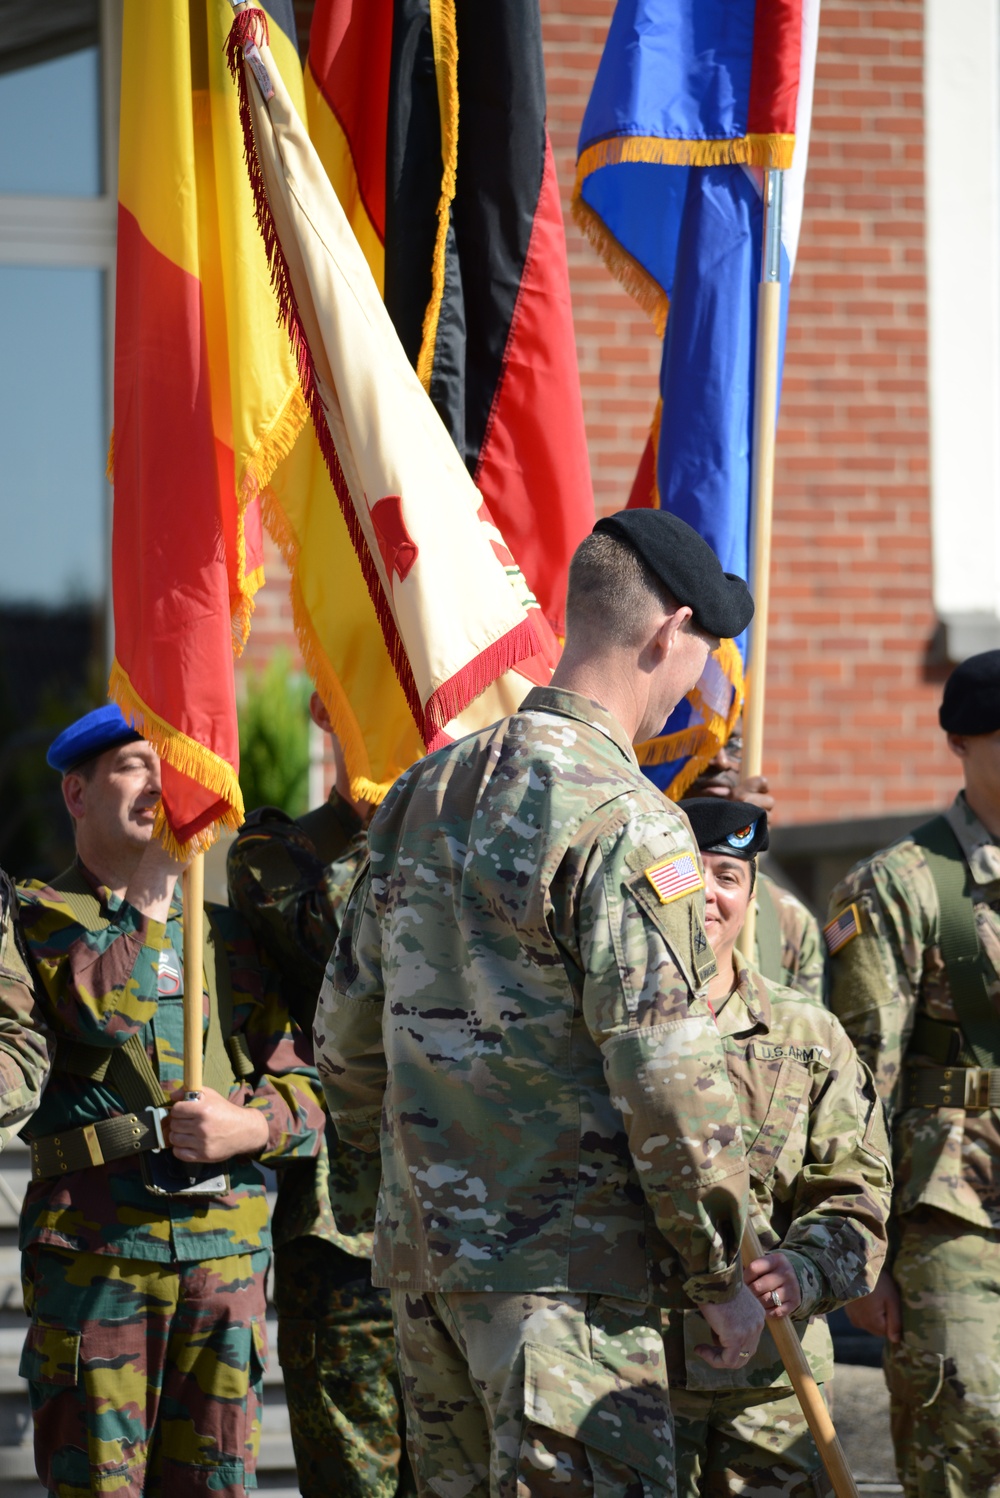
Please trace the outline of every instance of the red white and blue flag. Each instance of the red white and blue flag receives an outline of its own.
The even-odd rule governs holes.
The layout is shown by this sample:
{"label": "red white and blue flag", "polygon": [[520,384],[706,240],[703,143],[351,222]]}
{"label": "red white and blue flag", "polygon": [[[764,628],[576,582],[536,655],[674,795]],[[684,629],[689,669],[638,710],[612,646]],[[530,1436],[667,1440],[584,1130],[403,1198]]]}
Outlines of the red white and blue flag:
{"label": "red white and blue flag", "polygon": [[704,888],[704,882],[698,863],[692,854],[685,853],[662,859],[644,869],[645,876],[657,894],[661,903],[666,903]]}
{"label": "red white and blue flag", "polygon": [[859,911],[856,904],[852,904],[824,927],[823,932],[829,953],[833,955],[860,933],[861,927]]}

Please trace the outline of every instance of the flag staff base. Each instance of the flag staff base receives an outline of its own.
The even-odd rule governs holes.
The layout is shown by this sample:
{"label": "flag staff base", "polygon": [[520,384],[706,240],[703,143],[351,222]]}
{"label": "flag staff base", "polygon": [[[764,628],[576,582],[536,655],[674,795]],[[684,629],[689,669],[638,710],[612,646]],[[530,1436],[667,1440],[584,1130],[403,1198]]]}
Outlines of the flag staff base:
{"label": "flag staff base", "polygon": [[204,853],[197,853],[182,873],[184,932],[183,1061],[185,1097],[199,1096],[203,1086],[203,958],[204,932],[204,889],[205,867]]}

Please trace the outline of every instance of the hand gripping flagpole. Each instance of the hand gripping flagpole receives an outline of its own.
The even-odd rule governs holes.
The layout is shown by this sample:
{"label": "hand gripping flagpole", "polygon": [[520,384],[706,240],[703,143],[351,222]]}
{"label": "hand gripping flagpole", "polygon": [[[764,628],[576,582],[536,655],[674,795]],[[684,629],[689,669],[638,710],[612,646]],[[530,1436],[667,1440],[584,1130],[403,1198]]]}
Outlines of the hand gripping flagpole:
{"label": "hand gripping flagpole", "polygon": [[[859,1492],[842,1446],[836,1433],[830,1414],[810,1369],[799,1339],[790,1319],[768,1319],[767,1324],[813,1437],[837,1498],[859,1498]],[[752,1223],[748,1219],[741,1246],[744,1269],[764,1252]]]}
{"label": "hand gripping flagpole", "polygon": [[184,933],[183,1055],[184,1090],[186,1098],[200,1095],[203,1084],[203,997],[204,925],[204,853],[197,853],[182,873]]}
{"label": "hand gripping flagpole", "polygon": [[[764,705],[768,633],[774,473],[777,417],[781,299],[781,232],[783,171],[769,168],[764,172],[764,215],[761,278],[758,295],[751,487],[751,521],[752,593],[756,610],[750,629],[749,670],[744,719],[744,779],[762,774]],[[741,936],[740,948],[752,962],[756,924],[756,902],[751,900]]]}
{"label": "hand gripping flagpole", "polygon": [[[761,279],[758,294],[751,512],[752,595],[756,604],[750,639],[750,675],[745,707],[744,776],[748,778],[762,774],[764,707],[769,615],[771,548],[778,389],[781,294],[781,225],[783,172],[769,168],[764,175],[764,217]],[[830,1416],[791,1322],[785,1318],[768,1320],[767,1324],[838,1498],[858,1498],[858,1490]],[[764,1254],[755,1229],[748,1218],[741,1247],[744,1268]],[[741,935],[741,951],[753,960],[756,918],[756,903],[751,901]]]}

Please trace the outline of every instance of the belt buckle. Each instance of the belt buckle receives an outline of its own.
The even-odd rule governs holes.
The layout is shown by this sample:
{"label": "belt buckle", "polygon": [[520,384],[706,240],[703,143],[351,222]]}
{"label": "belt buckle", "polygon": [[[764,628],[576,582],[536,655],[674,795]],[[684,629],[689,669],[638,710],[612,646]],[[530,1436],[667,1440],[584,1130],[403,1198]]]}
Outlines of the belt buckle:
{"label": "belt buckle", "polygon": [[157,1145],[152,1148],[154,1153],[168,1148],[162,1129],[162,1120],[167,1116],[168,1110],[165,1106],[158,1107],[148,1104],[144,1111],[151,1116],[150,1126],[157,1139]]}
{"label": "belt buckle", "polygon": [[990,1105],[989,1099],[991,1074],[988,1069],[976,1068],[968,1068],[965,1074],[965,1109],[988,1109]]}

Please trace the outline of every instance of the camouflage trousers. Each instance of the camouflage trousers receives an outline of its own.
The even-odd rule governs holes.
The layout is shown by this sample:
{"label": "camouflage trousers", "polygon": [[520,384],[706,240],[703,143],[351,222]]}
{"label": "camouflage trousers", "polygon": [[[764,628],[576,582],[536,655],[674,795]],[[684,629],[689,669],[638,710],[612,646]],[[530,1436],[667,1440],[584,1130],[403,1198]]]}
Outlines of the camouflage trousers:
{"label": "camouflage trousers", "polygon": [[417,1295],[393,1290],[392,1298],[406,1411],[408,1441],[419,1493],[457,1498],[674,1498],[672,1429],[658,1312],[648,1306],[596,1295],[432,1293]]}
{"label": "camouflage trousers", "polygon": [[260,1435],[260,1408],[266,1352],[264,1279],[269,1255],[265,1252],[186,1263],[128,1260],[34,1244],[23,1253],[22,1265],[25,1305],[31,1321],[22,1356],[21,1375],[28,1381],[34,1421],[36,1469],[44,1487],[61,1498],[83,1498],[93,1492],[115,1498],[212,1492],[237,1498],[256,1485],[255,1472]]}
{"label": "camouflage trousers", "polygon": [[934,1208],[919,1207],[899,1219],[901,1239],[892,1270],[902,1296],[903,1339],[896,1347],[886,1346],[885,1363],[897,1468],[907,1498],[966,1498],[1000,1494],[1000,1232],[978,1229]]}
{"label": "camouflage trousers", "polygon": [[280,1244],[275,1253],[274,1297],[278,1320],[278,1354],[283,1373],[300,1491],[307,1498],[408,1498],[415,1490],[404,1447],[401,1400],[388,1292],[372,1288],[369,1261],[351,1257],[336,1245],[311,1235]]}
{"label": "camouflage trousers", "polygon": [[730,1498],[736,1494],[749,1498],[825,1498],[833,1492],[796,1396],[790,1388],[715,1392],[671,1388],[671,1404],[674,1417],[678,1498]]}

